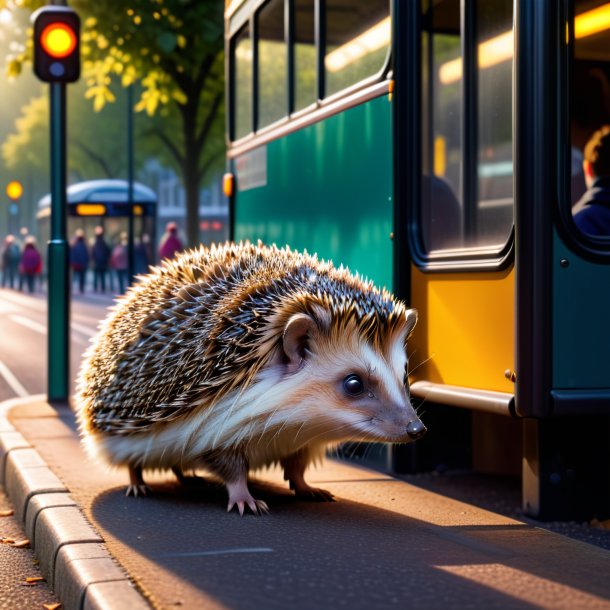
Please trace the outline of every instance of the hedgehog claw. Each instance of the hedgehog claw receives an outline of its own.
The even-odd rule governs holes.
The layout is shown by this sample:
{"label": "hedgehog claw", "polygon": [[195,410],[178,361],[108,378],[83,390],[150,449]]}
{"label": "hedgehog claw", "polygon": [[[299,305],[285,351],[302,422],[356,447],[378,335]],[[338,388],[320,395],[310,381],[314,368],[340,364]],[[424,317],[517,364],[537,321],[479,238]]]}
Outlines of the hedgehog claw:
{"label": "hedgehog claw", "polygon": [[240,515],[243,516],[247,505],[255,516],[269,513],[269,509],[267,505],[264,501],[254,499],[249,492],[245,480],[228,483],[226,484],[229,495],[229,500],[226,512],[230,512],[236,505]]}
{"label": "hedgehog claw", "polygon": [[132,496],[134,497],[143,496],[147,496],[150,491],[150,489],[147,485],[143,484],[130,484],[127,488],[125,494],[126,497]]}
{"label": "hedgehog claw", "polygon": [[244,516],[246,504],[248,506],[254,515],[261,515],[270,513],[268,506],[263,500],[256,500],[251,497],[249,499],[239,500],[230,500],[227,507],[227,512],[230,512],[236,505],[240,516]]}

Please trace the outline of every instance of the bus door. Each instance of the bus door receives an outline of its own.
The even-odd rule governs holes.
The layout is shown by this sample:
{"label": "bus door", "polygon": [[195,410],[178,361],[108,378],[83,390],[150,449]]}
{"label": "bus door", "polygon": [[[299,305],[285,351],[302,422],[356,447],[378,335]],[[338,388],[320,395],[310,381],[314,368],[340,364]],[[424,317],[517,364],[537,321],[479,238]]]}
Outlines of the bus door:
{"label": "bus door", "polygon": [[[395,35],[397,127],[405,126],[408,134],[396,133],[398,167],[410,166],[397,177],[408,182],[400,206],[408,211],[408,245],[411,261],[409,288],[411,305],[421,314],[410,347],[411,393],[424,411],[430,433],[421,445],[418,468],[445,466],[451,458],[446,450],[459,444],[463,450],[451,453],[483,470],[515,472],[520,466],[520,422],[500,417],[513,415],[514,319],[514,265],[512,120],[513,0],[470,1],[450,0],[423,0],[407,10],[397,1]],[[407,83],[414,95],[401,95],[408,87]],[[396,185],[399,195],[404,185]]]}

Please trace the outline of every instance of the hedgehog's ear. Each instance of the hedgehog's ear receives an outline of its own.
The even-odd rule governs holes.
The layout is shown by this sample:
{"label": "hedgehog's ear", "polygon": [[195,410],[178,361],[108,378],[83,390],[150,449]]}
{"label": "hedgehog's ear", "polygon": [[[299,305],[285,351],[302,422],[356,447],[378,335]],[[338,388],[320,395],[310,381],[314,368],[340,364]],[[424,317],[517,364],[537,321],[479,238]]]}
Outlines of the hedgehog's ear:
{"label": "hedgehog's ear", "polygon": [[289,372],[296,372],[300,367],[304,359],[306,359],[310,340],[317,327],[315,321],[309,315],[302,313],[291,316],[286,325],[283,335],[283,349]]}
{"label": "hedgehog's ear", "polygon": [[413,331],[418,318],[418,314],[417,310],[413,309],[408,309],[405,313],[406,324],[404,331],[404,342],[408,339]]}

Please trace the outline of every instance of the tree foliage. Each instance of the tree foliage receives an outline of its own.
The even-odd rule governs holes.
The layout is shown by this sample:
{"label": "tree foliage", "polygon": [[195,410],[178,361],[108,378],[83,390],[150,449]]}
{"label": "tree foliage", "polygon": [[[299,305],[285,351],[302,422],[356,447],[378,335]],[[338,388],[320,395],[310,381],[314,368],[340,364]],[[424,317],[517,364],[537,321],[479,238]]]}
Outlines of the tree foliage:
{"label": "tree foliage", "polygon": [[[117,92],[117,103],[105,106],[101,111],[94,113],[89,102],[84,98],[85,84],[79,83],[68,90],[67,136],[68,170],[71,178],[78,181],[103,177],[108,178],[125,177],[127,164],[126,153],[126,133],[125,128],[127,117],[126,94],[121,91]],[[15,121],[14,131],[8,135],[2,145],[2,158],[7,169],[23,174],[30,170],[38,170],[45,174],[49,167],[49,105],[48,96],[43,95],[33,98],[22,107],[20,115]],[[138,153],[136,163],[158,152],[152,141],[138,138]]]}
{"label": "tree foliage", "polygon": [[[100,110],[116,99],[115,82],[125,87],[139,82],[140,94],[134,109],[150,116],[158,114],[169,119],[164,126],[158,122],[150,127],[150,133],[167,147],[175,163],[181,170],[187,198],[187,237],[190,244],[198,241],[198,204],[199,186],[207,171],[220,156],[218,142],[210,143],[210,136],[218,133],[223,117],[223,3],[219,0],[132,0],[125,2],[114,0],[73,0],[70,4],[80,14],[82,24],[81,43],[83,78],[86,84],[85,96],[92,101],[94,109]],[[16,76],[32,55],[31,35],[23,48],[8,59],[8,75]],[[0,6],[33,10],[46,3],[37,0],[0,0]],[[168,125],[180,128],[168,130]]]}

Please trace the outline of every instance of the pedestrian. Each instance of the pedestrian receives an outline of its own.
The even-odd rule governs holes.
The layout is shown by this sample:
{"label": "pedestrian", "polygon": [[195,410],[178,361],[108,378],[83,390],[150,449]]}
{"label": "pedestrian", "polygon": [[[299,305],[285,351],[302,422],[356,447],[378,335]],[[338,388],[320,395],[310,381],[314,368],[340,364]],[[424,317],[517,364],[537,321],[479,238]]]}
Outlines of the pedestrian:
{"label": "pedestrian", "polygon": [[114,247],[112,252],[110,264],[112,269],[115,271],[118,283],[119,293],[122,294],[125,290],[127,284],[129,263],[128,258],[128,251],[127,247],[128,243],[127,233],[122,232],[118,243]]}
{"label": "pedestrian", "polygon": [[175,222],[169,222],[166,226],[166,231],[161,240],[159,254],[161,260],[174,258],[177,252],[181,251],[183,249],[183,245],[178,235],[178,230]]}
{"label": "pedestrian", "polygon": [[84,293],[86,282],[87,271],[89,263],[89,253],[85,239],[85,235],[83,229],[76,229],[74,237],[70,246],[70,265],[74,274],[74,277],[78,282],[80,293]]}
{"label": "pedestrian", "polygon": [[148,273],[149,266],[151,262],[150,241],[149,234],[143,233],[140,238],[135,240],[134,254],[135,258],[135,273],[139,275]]}
{"label": "pedestrian", "polygon": [[27,285],[30,293],[34,293],[35,278],[41,274],[42,270],[42,258],[36,246],[36,242],[34,236],[28,236],[25,241],[24,248],[21,257],[19,268],[20,273]]}
{"label": "pedestrian", "polygon": [[4,287],[8,284],[11,289],[15,287],[15,283],[17,279],[19,271],[19,264],[21,256],[20,248],[16,241],[14,236],[10,234],[6,236],[2,252],[2,287]]}
{"label": "pedestrian", "polygon": [[104,238],[104,228],[98,225],[95,229],[95,240],[91,250],[91,257],[93,261],[94,279],[94,291],[104,293],[106,289],[106,279],[111,253],[110,248]]}

